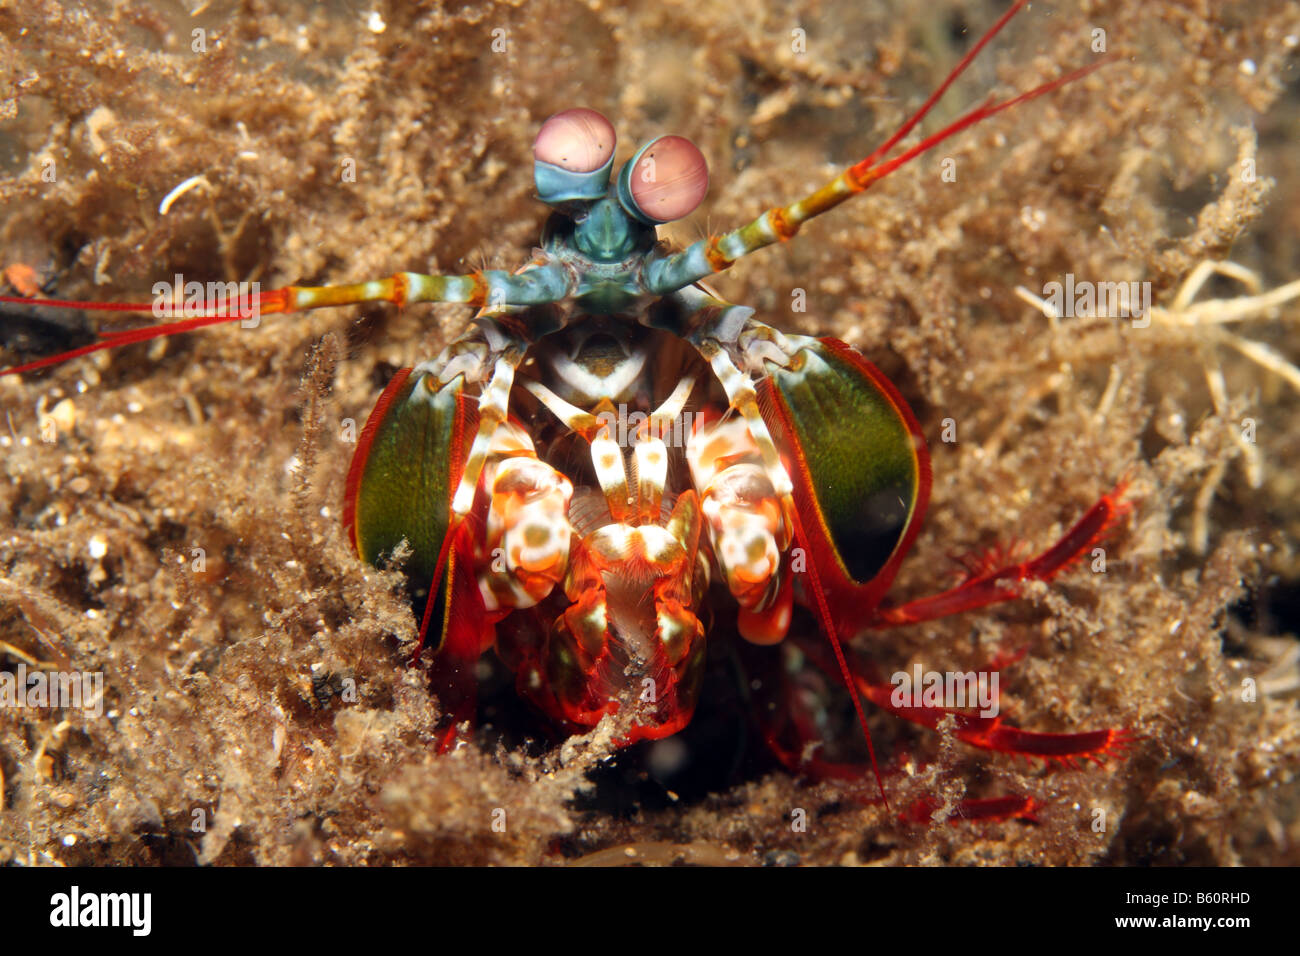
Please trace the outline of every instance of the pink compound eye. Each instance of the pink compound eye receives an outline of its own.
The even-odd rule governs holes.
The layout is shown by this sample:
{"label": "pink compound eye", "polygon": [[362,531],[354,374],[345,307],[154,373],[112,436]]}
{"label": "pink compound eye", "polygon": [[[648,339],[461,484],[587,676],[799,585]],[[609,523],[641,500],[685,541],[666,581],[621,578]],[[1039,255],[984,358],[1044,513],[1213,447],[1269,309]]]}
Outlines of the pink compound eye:
{"label": "pink compound eye", "polygon": [[708,174],[707,163],[702,153],[689,139],[670,135],[656,139],[642,150],[631,172],[628,185],[638,209],[649,218],[662,222],[677,220],[691,213],[702,201],[708,190]]}
{"label": "pink compound eye", "polygon": [[614,128],[604,116],[592,109],[576,108],[557,113],[544,122],[536,138],[533,149],[535,160],[576,173],[590,173],[599,169],[613,156],[616,140]]}

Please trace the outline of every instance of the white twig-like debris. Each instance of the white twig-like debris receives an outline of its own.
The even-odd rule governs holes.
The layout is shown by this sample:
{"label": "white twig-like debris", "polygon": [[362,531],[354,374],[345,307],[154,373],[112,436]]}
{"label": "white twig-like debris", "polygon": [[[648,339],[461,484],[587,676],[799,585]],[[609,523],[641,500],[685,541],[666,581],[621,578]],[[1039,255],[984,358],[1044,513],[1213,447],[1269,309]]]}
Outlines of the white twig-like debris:
{"label": "white twig-like debris", "polygon": [[[1232,261],[1202,261],[1190,272],[1167,307],[1152,306],[1148,315],[1152,326],[1183,337],[1198,351],[1215,413],[1226,422],[1230,419],[1231,406],[1221,364],[1214,346],[1226,346],[1300,392],[1300,368],[1273,346],[1227,330],[1226,325],[1253,320],[1277,319],[1283,306],[1300,299],[1300,279],[1265,292],[1256,273]],[[1220,465],[1211,468],[1197,494],[1191,544],[1201,554],[1208,548],[1209,509],[1226,470]],[[1258,489],[1263,483],[1263,463],[1258,447],[1235,429],[1232,438],[1240,453],[1249,485]],[[1206,282],[1217,274],[1242,283],[1248,294],[1234,298],[1194,301]],[[1052,303],[1021,285],[1016,287],[1014,294],[1048,318],[1053,333],[1062,330],[1062,317]],[[1115,367],[1095,417],[1099,421],[1114,399],[1114,390],[1118,384]],[[1083,328],[1113,319],[1096,316],[1082,316],[1072,326],[1071,333],[1077,335]]]}
{"label": "white twig-like debris", "polygon": [[193,189],[200,186],[208,190],[212,189],[210,183],[201,174],[189,178],[180,183],[164,197],[159,207],[159,214],[163,216],[167,215],[172,204],[183,195]]}

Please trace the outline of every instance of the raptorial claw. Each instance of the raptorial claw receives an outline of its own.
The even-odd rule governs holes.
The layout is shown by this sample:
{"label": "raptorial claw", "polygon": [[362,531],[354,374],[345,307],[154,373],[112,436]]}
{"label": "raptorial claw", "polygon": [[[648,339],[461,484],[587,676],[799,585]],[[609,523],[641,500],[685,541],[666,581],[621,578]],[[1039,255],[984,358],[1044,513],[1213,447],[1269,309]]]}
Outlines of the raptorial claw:
{"label": "raptorial claw", "polygon": [[702,512],[708,524],[715,557],[730,590],[741,609],[739,624],[742,636],[756,643],[775,643],[783,638],[790,621],[790,588],[783,586],[782,553],[788,546],[790,537],[778,496],[763,467],[757,446],[743,418],[735,418],[699,426],[688,441],[687,456],[695,485],[702,490]]}
{"label": "raptorial claw", "polygon": [[573,484],[549,464],[539,461],[528,434],[512,422],[500,426],[493,438],[483,477],[490,496],[485,539],[479,553],[479,587],[487,610],[531,607],[546,597],[567,573],[572,530],[566,514],[573,494]]}

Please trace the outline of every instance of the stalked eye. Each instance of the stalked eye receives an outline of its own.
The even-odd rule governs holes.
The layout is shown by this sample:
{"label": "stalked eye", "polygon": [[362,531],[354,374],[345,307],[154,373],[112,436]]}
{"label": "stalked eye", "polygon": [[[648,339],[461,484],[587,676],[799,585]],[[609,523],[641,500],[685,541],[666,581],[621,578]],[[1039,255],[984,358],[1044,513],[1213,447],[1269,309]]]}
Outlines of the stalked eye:
{"label": "stalked eye", "polygon": [[702,201],[708,190],[708,172],[706,160],[698,148],[689,139],[671,135],[658,138],[643,148],[634,161],[627,185],[638,211],[647,218],[659,222],[668,222],[682,218],[691,213]]}
{"label": "stalked eye", "polygon": [[577,173],[588,173],[596,171],[609,161],[615,149],[616,139],[614,128],[604,116],[592,109],[576,108],[557,113],[545,121],[536,138],[533,149],[535,160]]}

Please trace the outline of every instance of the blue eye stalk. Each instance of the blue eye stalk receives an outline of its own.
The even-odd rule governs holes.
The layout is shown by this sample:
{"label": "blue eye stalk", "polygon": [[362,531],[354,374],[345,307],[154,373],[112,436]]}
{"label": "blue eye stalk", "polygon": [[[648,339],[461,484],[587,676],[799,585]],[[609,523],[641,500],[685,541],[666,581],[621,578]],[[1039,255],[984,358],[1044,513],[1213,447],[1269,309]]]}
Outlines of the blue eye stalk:
{"label": "blue eye stalk", "polygon": [[[595,110],[576,108],[553,115],[543,124],[534,144],[534,177],[539,199],[564,217],[547,231],[565,240],[552,250],[563,259],[566,243],[591,261],[608,265],[626,263],[628,274],[612,284],[629,289],[638,267],[628,259],[651,252],[657,239],[656,226],[685,217],[699,205],[708,189],[707,163],[692,142],[679,136],[660,136],[641,148],[622,167],[612,188],[611,181],[616,138],[612,124]],[[608,286],[615,277],[606,275],[604,284]]]}

